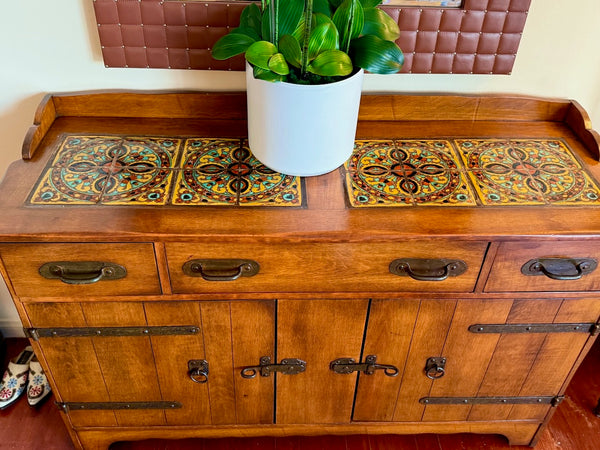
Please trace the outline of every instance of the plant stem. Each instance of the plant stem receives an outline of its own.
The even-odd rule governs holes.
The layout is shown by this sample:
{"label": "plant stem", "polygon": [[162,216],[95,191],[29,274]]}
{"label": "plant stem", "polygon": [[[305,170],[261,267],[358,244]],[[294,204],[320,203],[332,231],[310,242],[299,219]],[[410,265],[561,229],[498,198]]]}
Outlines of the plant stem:
{"label": "plant stem", "polygon": [[301,67],[301,77],[306,78],[307,69],[309,57],[309,46],[312,23],[313,4],[313,0],[305,0],[304,18],[305,26],[303,40],[302,56]]}
{"label": "plant stem", "polygon": [[278,15],[279,11],[279,0],[270,0],[270,8],[271,30],[271,42],[276,46],[278,46],[279,37],[278,39],[279,32],[278,27],[279,23],[279,19]]}

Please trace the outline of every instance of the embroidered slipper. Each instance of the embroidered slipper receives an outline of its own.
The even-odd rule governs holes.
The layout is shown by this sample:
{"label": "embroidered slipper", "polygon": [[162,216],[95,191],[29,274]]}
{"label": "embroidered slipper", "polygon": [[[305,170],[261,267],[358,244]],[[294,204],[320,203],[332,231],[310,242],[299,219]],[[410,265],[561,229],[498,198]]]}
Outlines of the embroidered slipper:
{"label": "embroidered slipper", "polygon": [[27,391],[27,397],[29,405],[33,407],[41,404],[45,399],[49,398],[49,394],[51,393],[51,389],[44,372],[36,356],[34,356],[29,365],[29,377]]}
{"label": "embroidered slipper", "polygon": [[29,364],[34,355],[33,350],[31,346],[27,346],[18,356],[9,361],[8,367],[4,373],[0,387],[0,409],[5,409],[18,399],[25,390],[27,382],[29,370]]}

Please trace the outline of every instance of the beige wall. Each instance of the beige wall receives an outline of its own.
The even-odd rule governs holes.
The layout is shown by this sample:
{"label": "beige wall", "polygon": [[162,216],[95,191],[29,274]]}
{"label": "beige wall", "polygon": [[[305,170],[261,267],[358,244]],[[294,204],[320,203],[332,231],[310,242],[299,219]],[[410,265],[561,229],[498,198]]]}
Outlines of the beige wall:
{"label": "beige wall", "polygon": [[[19,158],[21,143],[32,120],[35,108],[45,93],[103,89],[185,89],[208,90],[244,90],[243,74],[203,71],[140,69],[107,69],[102,64],[91,0],[28,0],[24,1],[4,2],[0,34],[0,178],[11,162]],[[533,0],[513,74],[508,76],[442,75],[366,75],[365,91],[382,92],[418,91],[480,93],[511,93],[576,99],[588,110],[596,129],[600,129],[600,2],[596,0]],[[6,335],[20,334],[20,327],[14,308],[5,287],[0,282],[0,327]]]}

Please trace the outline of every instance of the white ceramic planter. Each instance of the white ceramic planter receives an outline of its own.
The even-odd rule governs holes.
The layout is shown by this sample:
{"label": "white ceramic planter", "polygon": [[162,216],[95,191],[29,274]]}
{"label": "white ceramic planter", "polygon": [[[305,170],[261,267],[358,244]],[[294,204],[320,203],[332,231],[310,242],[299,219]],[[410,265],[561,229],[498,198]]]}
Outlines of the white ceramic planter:
{"label": "white ceramic planter", "polygon": [[246,70],[248,113],[248,129],[249,147],[256,158],[269,168],[288,175],[311,176],[327,173],[339,167],[350,157],[353,151],[364,72],[362,69],[351,77],[335,83],[320,85],[301,85],[279,82],[270,82],[254,78],[252,69],[247,63]]}

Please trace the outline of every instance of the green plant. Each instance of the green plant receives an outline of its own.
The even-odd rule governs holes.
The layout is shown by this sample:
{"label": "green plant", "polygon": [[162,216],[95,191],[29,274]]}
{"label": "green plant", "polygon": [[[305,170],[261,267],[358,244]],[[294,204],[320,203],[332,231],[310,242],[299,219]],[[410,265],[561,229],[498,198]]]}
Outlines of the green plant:
{"label": "green plant", "polygon": [[397,23],[386,13],[377,7],[382,0],[262,0],[260,8],[255,2],[244,8],[240,18],[240,26],[218,40],[211,51],[214,59],[223,60],[244,53],[246,60],[253,66],[255,78],[271,81],[285,81],[301,84],[320,84],[338,80],[350,75],[360,67],[372,73],[385,74],[398,72],[402,67],[404,60],[403,53],[395,42],[400,33]]}

